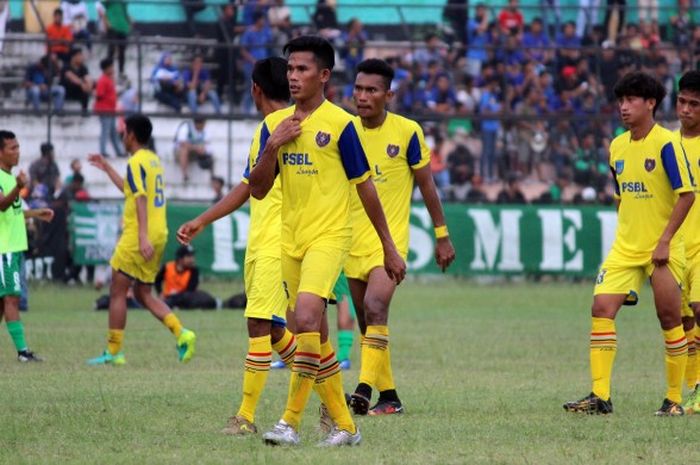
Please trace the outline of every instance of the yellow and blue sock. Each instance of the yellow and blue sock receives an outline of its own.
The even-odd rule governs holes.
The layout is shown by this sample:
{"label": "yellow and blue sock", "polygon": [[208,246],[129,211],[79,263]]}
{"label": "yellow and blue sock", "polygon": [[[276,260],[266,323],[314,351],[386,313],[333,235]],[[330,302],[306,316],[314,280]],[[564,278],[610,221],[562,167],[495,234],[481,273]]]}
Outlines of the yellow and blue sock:
{"label": "yellow and blue sock", "polygon": [[667,393],[666,398],[673,402],[680,403],[682,399],[682,387],[688,356],[688,346],[685,334],[682,325],[678,325],[677,327],[663,331],[665,343],[665,360],[667,384]]}
{"label": "yellow and blue sock", "polygon": [[611,388],[611,377],[617,346],[617,340],[614,320],[605,318],[599,318],[593,317],[590,338],[590,359],[592,383],[592,392],[603,400],[609,400]]}

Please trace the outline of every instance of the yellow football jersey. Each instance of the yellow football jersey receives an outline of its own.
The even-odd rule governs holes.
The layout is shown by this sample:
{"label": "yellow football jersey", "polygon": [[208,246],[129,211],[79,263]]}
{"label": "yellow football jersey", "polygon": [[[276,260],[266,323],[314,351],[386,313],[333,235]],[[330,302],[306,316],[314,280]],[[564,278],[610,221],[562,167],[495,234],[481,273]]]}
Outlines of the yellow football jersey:
{"label": "yellow football jersey", "polygon": [[[684,234],[683,234],[686,252],[686,257],[692,257],[697,255],[700,251],[700,234],[696,233],[700,226],[700,197],[698,197],[693,205],[684,222],[683,227]],[[700,174],[700,136],[692,138],[685,138],[680,135],[680,131],[675,131],[681,140],[681,146],[689,164],[691,177],[695,182],[694,189],[696,196],[700,196],[700,183],[698,177]]]}
{"label": "yellow football jersey", "polygon": [[[679,193],[692,192],[694,188],[689,172],[688,163],[680,145],[680,139],[670,131],[656,124],[643,140],[632,140],[629,130],[613,140],[610,147],[610,166],[614,176],[616,197],[620,199],[617,230],[613,248],[631,260],[644,260],[650,258],[669,220]],[[682,232],[678,231],[671,242],[672,249],[683,246]]]}
{"label": "yellow football jersey", "polygon": [[[414,182],[413,170],[426,166],[430,161],[430,151],[426,145],[421,127],[414,121],[395,114],[388,112],[385,121],[380,127],[371,129],[362,127],[361,119],[356,116],[356,124],[360,128],[360,138],[366,150],[368,161],[372,171],[372,175],[390,230],[398,251],[405,256],[408,252],[410,205]],[[354,192],[352,199],[353,238],[350,254],[360,256],[369,254],[382,249],[380,240],[364,210],[358,195]]]}
{"label": "yellow football jersey", "polygon": [[138,224],[136,206],[136,197],[147,196],[147,211],[148,233],[149,240],[153,243],[165,243],[168,234],[166,216],[166,200],[164,191],[165,187],[163,170],[158,156],[150,150],[140,149],[129,158],[124,186],[125,204],[123,214],[123,229],[120,244],[124,246],[138,246]]}
{"label": "yellow football jersey", "polygon": [[[282,189],[282,250],[291,257],[302,258],[308,247],[317,239],[326,241],[338,238],[338,244],[345,244],[352,235],[351,219],[349,212],[352,185],[369,179],[370,172],[364,150],[357,134],[358,130],[353,121],[353,117],[339,107],[326,100],[301,123],[301,135],[278,150],[278,166]],[[295,105],[268,115],[264,120],[261,132],[261,153],[269,136],[280,122],[294,113]]]}
{"label": "yellow football jersey", "polygon": [[[246,261],[262,256],[274,257],[279,258],[281,253],[280,237],[281,233],[281,216],[282,194],[279,176],[275,181],[272,188],[262,201],[250,196],[250,219],[246,252]],[[243,177],[243,182],[248,183],[250,170],[255,167],[260,149],[260,139],[263,123],[260,123],[256,129],[250,148],[248,162]]]}

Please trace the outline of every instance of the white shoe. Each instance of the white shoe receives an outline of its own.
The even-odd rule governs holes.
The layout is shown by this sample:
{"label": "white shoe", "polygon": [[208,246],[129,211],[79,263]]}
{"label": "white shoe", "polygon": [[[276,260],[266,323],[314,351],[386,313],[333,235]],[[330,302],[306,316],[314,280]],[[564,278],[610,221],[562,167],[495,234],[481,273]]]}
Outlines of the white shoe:
{"label": "white shoe", "polygon": [[280,420],[273,428],[271,431],[264,433],[262,437],[265,444],[272,445],[298,445],[300,441],[298,434],[291,425],[287,424],[284,420]]}
{"label": "white shoe", "polygon": [[320,447],[333,447],[346,445],[351,446],[358,445],[362,439],[359,428],[357,428],[355,435],[345,430],[334,428],[326,438],[317,445]]}

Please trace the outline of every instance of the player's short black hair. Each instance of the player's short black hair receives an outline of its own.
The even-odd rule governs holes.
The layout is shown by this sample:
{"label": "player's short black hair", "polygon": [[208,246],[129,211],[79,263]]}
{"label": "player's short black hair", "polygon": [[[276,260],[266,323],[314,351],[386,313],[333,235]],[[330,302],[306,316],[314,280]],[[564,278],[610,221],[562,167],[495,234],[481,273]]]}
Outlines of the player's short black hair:
{"label": "player's short black hair", "polygon": [[305,51],[313,53],[317,63],[321,69],[326,69],[333,70],[335,63],[335,52],[330,42],[322,37],[305,35],[295,38],[286,43],[283,49],[284,54],[288,56],[292,53]]}
{"label": "player's short black hair", "polygon": [[644,100],[655,99],[655,105],[652,113],[655,114],[657,109],[666,95],[666,90],[660,82],[649,74],[641,72],[631,72],[622,77],[614,86],[614,94],[617,99],[633,96],[643,98]]}
{"label": "player's short black hair", "polygon": [[269,57],[257,61],[254,66],[252,73],[252,80],[262,91],[265,96],[270,99],[275,101],[286,102],[290,101],[290,95],[289,86],[286,73],[287,71],[287,60],[281,57]]}
{"label": "player's short black hair", "polygon": [[16,135],[12,132],[7,130],[0,130],[0,150],[4,149],[5,141],[7,140],[11,140],[16,139]]}
{"label": "player's short black hair", "polygon": [[113,66],[114,62],[113,59],[107,57],[107,58],[102,59],[100,62],[100,68],[103,72],[104,71],[111,66]]}
{"label": "player's short black hair", "polygon": [[386,61],[381,59],[372,58],[362,61],[357,67],[357,73],[361,73],[378,75],[382,77],[385,85],[386,91],[390,89],[392,80],[394,79],[395,74],[394,70]]}
{"label": "player's short black hair", "polygon": [[130,132],[134,134],[137,142],[142,145],[148,144],[152,133],[152,123],[148,117],[140,113],[136,113],[127,117],[125,120],[126,132]]}
{"label": "player's short black hair", "polygon": [[692,70],[683,74],[679,81],[679,92],[686,91],[692,92],[700,95],[700,71],[696,70]]}

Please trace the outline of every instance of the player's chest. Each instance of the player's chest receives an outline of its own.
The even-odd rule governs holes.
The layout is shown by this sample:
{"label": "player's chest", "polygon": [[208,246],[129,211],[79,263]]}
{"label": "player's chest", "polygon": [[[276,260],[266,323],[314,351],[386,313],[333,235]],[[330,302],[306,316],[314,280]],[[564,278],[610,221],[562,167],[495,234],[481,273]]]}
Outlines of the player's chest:
{"label": "player's chest", "polygon": [[653,191],[658,193],[660,189],[669,189],[669,185],[662,159],[659,155],[652,152],[636,149],[638,150],[628,150],[619,157],[614,160],[613,167],[622,196],[629,194],[636,196],[643,194],[651,194]]}
{"label": "player's chest", "polygon": [[298,138],[284,146],[279,155],[280,168],[286,177],[307,179],[343,171],[339,145],[339,134],[330,125],[316,124],[313,128],[307,127],[302,128],[302,133]]}

